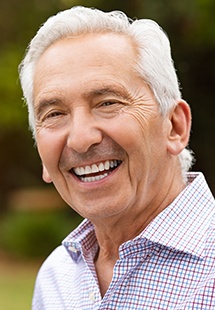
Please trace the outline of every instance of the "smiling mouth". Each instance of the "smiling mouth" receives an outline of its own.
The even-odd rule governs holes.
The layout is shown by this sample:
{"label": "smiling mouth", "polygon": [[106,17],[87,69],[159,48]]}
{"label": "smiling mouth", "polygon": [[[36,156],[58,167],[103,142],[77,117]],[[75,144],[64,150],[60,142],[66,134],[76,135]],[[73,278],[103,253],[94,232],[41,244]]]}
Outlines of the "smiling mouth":
{"label": "smiling mouth", "polygon": [[106,177],[119,166],[122,162],[123,161],[117,160],[106,160],[108,161],[97,163],[99,164],[94,164],[81,167],[76,167],[70,170],[83,182],[91,182],[98,181]]}

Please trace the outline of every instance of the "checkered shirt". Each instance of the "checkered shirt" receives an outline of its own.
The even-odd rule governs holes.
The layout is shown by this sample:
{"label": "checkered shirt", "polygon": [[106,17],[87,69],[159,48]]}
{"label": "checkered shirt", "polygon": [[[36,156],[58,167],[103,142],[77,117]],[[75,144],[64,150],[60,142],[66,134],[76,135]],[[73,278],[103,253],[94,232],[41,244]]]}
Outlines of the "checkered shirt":
{"label": "checkered shirt", "polygon": [[79,227],[75,230],[63,241],[63,245],[56,249],[45,262],[39,271],[35,287],[32,310],[93,310],[100,309],[105,310],[112,309],[135,310],[144,309],[148,310],[181,309],[189,309],[200,310],[215,309],[215,224],[214,220],[215,206],[214,198],[211,193],[202,174],[193,172],[188,175],[189,184],[179,196],[166,208],[134,239],[122,244],[119,250],[119,259],[115,264],[112,281],[104,297],[101,297],[97,278],[93,261],[98,247],[93,225],[88,220],[84,220]]}

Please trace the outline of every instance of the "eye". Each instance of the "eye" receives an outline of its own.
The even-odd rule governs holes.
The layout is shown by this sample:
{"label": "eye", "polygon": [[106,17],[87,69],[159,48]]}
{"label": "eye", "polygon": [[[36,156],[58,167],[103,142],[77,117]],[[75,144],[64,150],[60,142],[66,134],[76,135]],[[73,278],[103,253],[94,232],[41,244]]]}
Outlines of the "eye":
{"label": "eye", "polygon": [[58,111],[53,111],[55,112],[51,112],[47,114],[45,118],[51,118],[59,116],[63,114],[62,112]]}
{"label": "eye", "polygon": [[44,113],[44,114],[41,119],[42,122],[54,121],[56,118],[56,120],[60,117],[64,115],[65,115],[65,113],[59,110],[53,110],[51,111],[47,111],[47,113]]}
{"label": "eye", "polygon": [[102,103],[101,106],[103,107],[104,105],[104,107],[112,105],[118,103],[114,101],[106,101]]}

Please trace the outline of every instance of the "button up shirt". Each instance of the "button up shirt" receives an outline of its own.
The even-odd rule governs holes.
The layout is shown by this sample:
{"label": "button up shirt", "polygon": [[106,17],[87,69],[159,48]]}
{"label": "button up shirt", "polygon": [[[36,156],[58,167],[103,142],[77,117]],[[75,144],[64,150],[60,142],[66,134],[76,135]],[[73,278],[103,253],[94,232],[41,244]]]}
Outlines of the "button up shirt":
{"label": "button up shirt", "polygon": [[210,191],[202,173],[189,173],[187,186],[173,202],[168,206],[135,238],[122,244],[119,249],[119,258],[114,267],[112,281],[104,297],[101,297],[98,281],[94,265],[94,259],[98,249],[98,245],[93,225],[90,221],[86,220],[64,240],[62,245],[55,250],[45,262],[38,273],[33,300],[33,310],[78,310],[115,309],[131,310],[148,309],[152,310],[173,309],[191,309],[200,310],[215,309],[215,225],[214,221],[215,205],[214,198]]}

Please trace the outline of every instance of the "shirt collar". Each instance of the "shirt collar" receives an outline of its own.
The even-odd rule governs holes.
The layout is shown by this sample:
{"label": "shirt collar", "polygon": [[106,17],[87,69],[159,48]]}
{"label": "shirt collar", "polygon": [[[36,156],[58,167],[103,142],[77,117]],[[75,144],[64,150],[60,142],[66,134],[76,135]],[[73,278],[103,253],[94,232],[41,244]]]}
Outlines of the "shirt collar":
{"label": "shirt collar", "polygon": [[188,174],[188,185],[172,203],[157,216],[137,238],[145,238],[151,241],[171,248],[198,256],[203,258],[206,244],[207,231],[213,219],[213,216],[215,212],[215,205],[214,198],[208,187],[204,177],[202,173],[192,172]]}
{"label": "shirt collar", "polygon": [[[146,228],[143,232],[134,239],[139,242],[141,238],[145,240],[147,239],[154,243],[160,244],[177,250],[199,256],[204,256],[204,252],[206,239],[206,232],[210,225],[215,211],[215,204],[213,196],[209,189],[202,173],[196,173],[192,172],[188,174],[188,185],[173,202],[158,215]],[[64,239],[63,244],[64,245],[74,261],[78,262],[82,254],[91,253],[92,258],[97,254],[98,246],[93,225],[89,220],[85,219],[75,230]]]}
{"label": "shirt collar", "polygon": [[85,219],[86,220],[83,220],[81,224],[64,239],[62,243],[70,255],[73,260],[77,262],[79,261],[82,255],[91,255],[93,259],[96,254],[98,249],[98,245],[93,225],[89,220]]}

